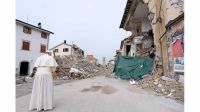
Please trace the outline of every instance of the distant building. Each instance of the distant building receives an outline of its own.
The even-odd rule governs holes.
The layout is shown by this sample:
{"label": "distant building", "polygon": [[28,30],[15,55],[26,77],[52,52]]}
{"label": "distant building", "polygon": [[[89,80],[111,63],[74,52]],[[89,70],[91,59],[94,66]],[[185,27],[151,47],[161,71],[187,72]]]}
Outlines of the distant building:
{"label": "distant building", "polygon": [[106,64],[106,57],[103,57],[102,60],[102,65],[105,66]]}
{"label": "distant building", "polygon": [[35,26],[25,22],[16,19],[16,74],[25,75],[29,74],[31,72],[35,62],[37,58],[38,57],[44,53],[48,48],[50,34],[53,34],[53,32],[46,30],[41,27],[41,23],[38,23],[38,26]]}
{"label": "distant building", "polygon": [[86,58],[89,62],[94,63],[98,64],[97,63],[97,59],[92,55],[87,55]]}
{"label": "distant building", "polygon": [[64,42],[61,43],[54,47],[50,49],[51,53],[51,54],[53,57],[55,53],[55,56],[62,56],[60,57],[66,56],[70,56],[71,55],[79,57],[84,57],[84,51],[81,49],[76,45],[75,44],[71,45],[65,42],[67,41],[65,39]]}

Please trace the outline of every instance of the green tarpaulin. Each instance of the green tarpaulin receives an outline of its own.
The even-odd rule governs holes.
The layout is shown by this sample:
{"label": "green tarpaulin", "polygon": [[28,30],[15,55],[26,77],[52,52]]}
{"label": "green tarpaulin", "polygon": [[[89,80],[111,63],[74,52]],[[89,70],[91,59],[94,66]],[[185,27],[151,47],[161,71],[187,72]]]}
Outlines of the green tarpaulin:
{"label": "green tarpaulin", "polygon": [[149,58],[140,57],[138,56],[134,57],[126,56],[118,56],[116,62],[114,69],[114,71],[112,72],[114,72],[116,76],[120,77],[122,79],[128,80],[130,79],[139,80],[143,77],[142,76],[152,71],[153,65],[153,59]]}

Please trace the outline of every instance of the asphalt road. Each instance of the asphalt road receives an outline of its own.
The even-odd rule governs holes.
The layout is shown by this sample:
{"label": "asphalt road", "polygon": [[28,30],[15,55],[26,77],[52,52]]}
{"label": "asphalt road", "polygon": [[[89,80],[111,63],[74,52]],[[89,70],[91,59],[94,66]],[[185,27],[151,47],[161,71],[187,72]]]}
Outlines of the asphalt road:
{"label": "asphalt road", "polygon": [[[184,112],[184,105],[171,99],[168,99],[162,96],[156,96],[152,91],[148,90],[148,91],[129,84],[129,82],[117,79],[105,77],[106,76],[100,76],[92,78],[81,80],[74,81],[60,85],[54,86],[54,105],[56,107],[48,112]],[[30,94],[16,98],[16,112],[28,112],[28,108],[30,99]]]}

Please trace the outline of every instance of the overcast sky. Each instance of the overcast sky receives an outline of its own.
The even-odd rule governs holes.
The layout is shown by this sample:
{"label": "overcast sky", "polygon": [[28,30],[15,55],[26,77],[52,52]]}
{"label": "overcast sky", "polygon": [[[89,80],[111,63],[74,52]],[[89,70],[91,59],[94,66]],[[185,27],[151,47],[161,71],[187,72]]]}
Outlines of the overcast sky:
{"label": "overcast sky", "polygon": [[86,55],[88,54],[92,54],[99,59],[100,63],[104,55],[107,60],[113,58],[117,49],[119,49],[121,40],[128,36],[130,34],[122,29],[119,29],[119,27],[126,3],[127,0],[16,0],[16,19],[18,19],[29,23],[35,25],[39,22],[41,22],[43,28],[51,31],[55,34],[50,36],[50,41],[49,46],[50,48],[58,44],[59,44],[65,40],[70,44],[74,43],[84,50]]}

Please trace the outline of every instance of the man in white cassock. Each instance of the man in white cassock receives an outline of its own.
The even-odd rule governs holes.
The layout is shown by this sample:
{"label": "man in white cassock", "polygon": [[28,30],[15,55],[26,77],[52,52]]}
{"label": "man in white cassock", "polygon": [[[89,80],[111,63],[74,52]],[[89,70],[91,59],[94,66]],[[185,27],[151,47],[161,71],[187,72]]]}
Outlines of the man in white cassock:
{"label": "man in white cassock", "polygon": [[29,110],[32,110],[37,109],[37,111],[44,110],[49,110],[53,109],[53,82],[52,75],[56,74],[55,73],[56,68],[58,65],[53,57],[49,56],[50,55],[49,53],[51,52],[47,51],[45,54],[37,58],[37,59],[34,65],[34,68],[36,68],[36,72],[34,76],[35,77],[33,85],[31,97],[30,101]]}

